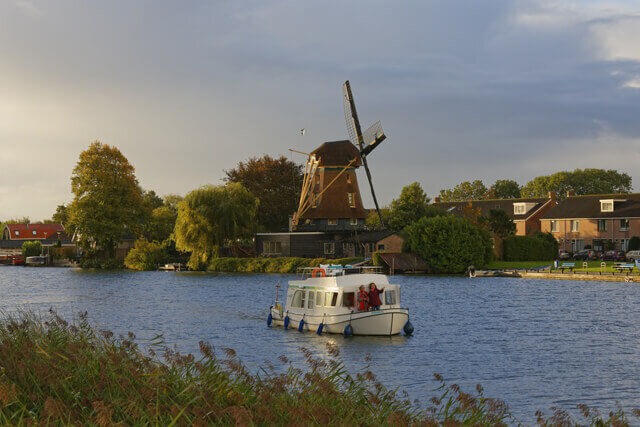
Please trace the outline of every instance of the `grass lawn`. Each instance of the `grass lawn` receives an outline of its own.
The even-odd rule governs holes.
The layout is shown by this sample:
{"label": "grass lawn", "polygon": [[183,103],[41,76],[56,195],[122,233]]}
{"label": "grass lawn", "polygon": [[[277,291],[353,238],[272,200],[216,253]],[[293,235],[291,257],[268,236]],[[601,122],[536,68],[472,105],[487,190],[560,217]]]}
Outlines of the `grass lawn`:
{"label": "grass lawn", "polygon": [[[545,266],[552,265],[554,261],[495,261],[486,266],[487,269],[531,269]],[[601,272],[601,265],[602,261],[588,261],[586,269],[584,266],[584,261],[578,261],[569,260],[565,261],[560,261],[560,266],[563,263],[575,263],[575,271],[584,272]],[[604,272],[610,273],[614,271],[611,267],[615,263],[611,261],[605,261],[606,267]]]}

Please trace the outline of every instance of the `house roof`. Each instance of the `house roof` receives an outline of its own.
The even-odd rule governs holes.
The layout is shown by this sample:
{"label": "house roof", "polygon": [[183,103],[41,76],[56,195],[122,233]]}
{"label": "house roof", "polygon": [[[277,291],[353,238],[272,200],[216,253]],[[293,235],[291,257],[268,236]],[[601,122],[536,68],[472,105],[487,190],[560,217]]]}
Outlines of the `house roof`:
{"label": "house roof", "polygon": [[59,232],[61,239],[66,239],[68,238],[64,232],[64,228],[62,224],[56,223],[51,223],[47,224],[6,224],[4,228],[9,230],[9,240],[41,240],[57,238]]}
{"label": "house roof", "polygon": [[[541,219],[583,218],[613,218],[640,217],[640,193],[633,194],[605,194],[595,195],[569,196],[545,214]],[[615,202],[613,212],[601,212],[600,200],[608,200],[606,199],[623,200],[625,201]]]}
{"label": "house roof", "polygon": [[355,157],[356,161],[351,166],[355,168],[361,166],[361,157],[358,148],[348,140],[342,140],[338,141],[330,141],[324,143],[313,151],[310,153],[320,158],[319,165],[320,167],[329,166],[347,166]]}
{"label": "house roof", "polygon": [[427,263],[417,255],[409,253],[391,253],[379,252],[378,255],[387,266],[395,270],[408,271],[427,271],[429,268]]}
{"label": "house roof", "polygon": [[382,230],[380,231],[366,231],[355,233],[349,236],[344,239],[345,241],[354,242],[366,243],[371,242],[377,242],[383,239],[397,233],[389,230]]}
{"label": "house roof", "polygon": [[[512,220],[525,220],[551,199],[547,198],[515,198],[511,199],[494,199],[450,202],[434,202],[432,205],[456,215],[462,215],[463,210],[470,205],[475,209],[480,209],[480,215],[484,216],[488,216],[491,209],[499,209],[505,211]],[[515,215],[514,211],[514,203],[528,203],[535,204],[524,214]]]}

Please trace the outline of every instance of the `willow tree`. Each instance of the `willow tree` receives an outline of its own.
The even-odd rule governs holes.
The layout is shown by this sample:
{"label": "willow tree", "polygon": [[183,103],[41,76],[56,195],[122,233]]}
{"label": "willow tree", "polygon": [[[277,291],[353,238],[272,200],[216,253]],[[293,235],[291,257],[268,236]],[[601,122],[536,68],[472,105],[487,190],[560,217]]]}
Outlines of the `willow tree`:
{"label": "willow tree", "polygon": [[69,208],[69,221],[80,238],[80,242],[85,246],[94,242],[111,256],[117,244],[124,234],[135,234],[139,232],[143,203],[141,191],[135,175],[135,169],[118,148],[94,141],[79,157],[71,178],[71,187],[75,197]]}
{"label": "willow tree", "polygon": [[220,250],[224,245],[237,240],[251,237],[255,227],[255,220],[259,205],[259,201],[253,194],[240,184],[236,183],[230,183],[222,186],[205,186],[188,193],[183,201],[178,204],[178,214],[174,232],[177,250],[192,252],[189,264],[192,269],[202,269],[212,257],[219,256]]}

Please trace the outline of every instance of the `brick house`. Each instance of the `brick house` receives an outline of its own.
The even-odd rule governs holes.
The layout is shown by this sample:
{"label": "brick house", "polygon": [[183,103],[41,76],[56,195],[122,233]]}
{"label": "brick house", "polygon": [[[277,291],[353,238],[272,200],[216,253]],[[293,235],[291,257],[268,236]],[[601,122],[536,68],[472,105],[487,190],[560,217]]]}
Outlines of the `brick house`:
{"label": "brick house", "polygon": [[547,198],[529,198],[495,199],[452,202],[440,202],[439,198],[435,198],[433,205],[457,216],[465,216],[466,211],[473,210],[481,215],[488,218],[490,210],[497,209],[505,211],[509,217],[513,220],[516,226],[516,235],[522,236],[531,235],[541,230],[541,226],[540,219],[548,212],[557,205],[555,192],[550,192]]}
{"label": "brick house", "polygon": [[65,232],[63,225],[58,223],[49,223],[47,224],[5,224],[1,232],[0,245],[0,249],[6,253],[20,253],[23,243],[27,241],[39,241],[44,246],[53,246],[59,242],[64,246],[74,246],[70,238]]}
{"label": "brick house", "polygon": [[635,235],[640,237],[640,194],[613,194],[576,196],[568,191],[566,199],[541,217],[541,231],[553,233],[559,243],[560,249],[573,252],[581,250],[588,246],[595,250],[604,250],[606,241],[612,241],[615,248],[626,251],[630,237]]}

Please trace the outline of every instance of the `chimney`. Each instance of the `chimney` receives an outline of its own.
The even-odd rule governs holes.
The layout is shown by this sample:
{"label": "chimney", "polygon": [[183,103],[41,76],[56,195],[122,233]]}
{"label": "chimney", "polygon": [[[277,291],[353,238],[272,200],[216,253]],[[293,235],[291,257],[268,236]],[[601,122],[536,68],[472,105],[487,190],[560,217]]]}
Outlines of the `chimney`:
{"label": "chimney", "polygon": [[550,191],[548,194],[548,198],[554,200],[556,199],[557,195],[555,191]]}
{"label": "chimney", "polygon": [[567,190],[566,195],[567,197],[574,196],[575,194],[574,190]]}
{"label": "chimney", "polygon": [[440,201],[440,197],[436,197],[433,199],[434,203],[439,203]]}

